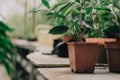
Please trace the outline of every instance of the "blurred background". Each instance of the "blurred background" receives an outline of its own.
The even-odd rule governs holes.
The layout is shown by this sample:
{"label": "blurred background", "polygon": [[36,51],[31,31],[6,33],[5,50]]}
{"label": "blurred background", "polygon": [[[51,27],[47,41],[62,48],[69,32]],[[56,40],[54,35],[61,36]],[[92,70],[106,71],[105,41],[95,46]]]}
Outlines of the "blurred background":
{"label": "blurred background", "polygon": [[[0,0],[0,17],[1,15],[0,20],[6,21],[5,22],[13,29],[15,30],[10,34],[12,38],[13,37],[18,37],[27,39],[33,37],[35,37],[34,33],[33,35],[35,27],[35,26],[39,24],[48,24],[49,22],[47,20],[46,16],[44,14],[46,13],[45,9],[42,5],[40,1],[41,0]],[[54,0],[51,0],[51,5],[53,5],[55,3]],[[45,11],[42,11],[43,10]],[[38,11],[40,12],[37,12]]]}
{"label": "blurred background", "polygon": [[[66,25],[69,26],[68,23],[71,21],[72,25],[79,26],[78,22],[79,22],[79,18],[81,13],[88,14],[92,11],[92,7],[86,8],[84,9],[86,10],[79,11],[77,10],[81,7],[76,7],[76,5],[75,4],[76,9],[72,11],[70,10],[69,12],[69,9],[75,9],[73,8],[69,8],[71,5],[66,4],[60,8],[59,6],[55,6],[54,5],[58,3],[61,4],[64,4],[60,2],[73,1],[74,1],[78,2],[79,0],[0,0],[0,80],[45,80],[41,74],[37,71],[38,66],[37,66],[29,60],[26,56],[36,52],[48,55],[56,54],[60,57],[69,57],[67,56],[69,55],[64,53],[68,53],[67,48],[67,41],[72,41],[73,35],[70,34],[75,32],[70,32],[66,26],[60,32],[59,28],[61,28],[61,24],[65,24],[65,20],[60,19],[55,20],[56,15],[58,17],[65,19],[64,18],[65,16],[58,14],[55,10],[54,13],[51,10],[51,13],[47,14],[50,10],[51,8],[45,8],[49,5],[46,6],[42,4],[44,3],[48,4],[47,1],[49,1],[50,6],[51,7],[54,6],[54,9],[58,10],[59,11],[63,9],[63,13],[67,13],[72,12],[69,16],[68,14],[66,18],[68,20]],[[83,33],[87,34],[88,31],[88,35],[85,35],[85,37],[107,37],[103,32],[108,33],[108,36],[110,36],[110,38],[116,37],[120,38],[119,33],[120,32],[118,26],[115,29],[113,24],[116,19],[112,14],[107,16],[109,10],[110,12],[111,10],[105,8],[105,9],[100,8],[100,12],[99,13],[97,17],[95,17],[96,19],[100,17],[104,14],[103,19],[101,18],[96,21],[95,20],[96,24],[95,29],[93,23],[93,22],[88,21],[87,22],[85,18],[85,22],[88,24],[82,23],[84,24],[83,26],[87,25],[85,29],[85,30],[81,28],[82,32],[83,32],[82,35],[84,35]],[[58,27],[57,31],[56,28],[53,32],[53,34],[55,30],[59,33],[68,30],[68,32],[67,32],[62,35],[53,35],[48,33],[49,31],[53,26],[58,26]],[[76,15],[75,18],[76,21],[74,21],[74,18],[72,19],[73,16]],[[103,48],[105,52],[105,49],[102,43],[102,48]],[[48,18],[48,15],[52,15],[50,14],[55,15],[55,16],[49,16]],[[105,21],[109,21],[104,24],[102,23]],[[71,20],[69,22],[69,17],[70,15]],[[113,18],[112,22],[111,22],[110,18]],[[101,10],[106,10],[105,13]],[[89,27],[90,24],[93,28]],[[105,3],[105,7],[107,4],[109,3]],[[117,13],[117,9],[115,7],[115,9]],[[87,16],[91,18],[91,15]],[[86,18],[88,18],[86,16],[82,16]],[[36,58],[35,56],[36,61],[39,62]],[[100,27],[103,25],[105,27]],[[109,35],[111,32],[112,36],[110,35]],[[79,37],[79,34],[76,35]],[[103,52],[100,49],[101,53]],[[99,8],[98,6],[98,10],[99,12]],[[99,22],[101,23],[99,26]],[[98,28],[96,27],[98,24]],[[108,26],[106,27],[106,25],[110,25]],[[77,27],[75,30],[77,31]],[[83,41],[84,41],[83,37],[82,36]],[[115,6],[118,7],[119,9],[119,6]],[[80,33],[79,29],[78,32]],[[99,3],[100,0],[98,0]],[[89,4],[88,1],[87,4]],[[67,8],[64,7],[68,6],[67,7]],[[75,13],[77,13],[76,14],[72,14]],[[90,32],[88,30],[90,29]],[[119,20],[119,15],[118,18]],[[115,34],[117,33],[118,35]],[[64,54],[59,54],[62,53]]]}
{"label": "blurred background", "polygon": [[[49,41],[56,37],[47,33],[52,26],[49,24],[53,24],[46,19],[48,19],[46,15],[45,14],[47,13],[47,9],[45,8],[41,2],[41,0],[0,0],[0,31],[1,31],[3,27],[3,34],[2,35],[2,32],[0,34],[0,41],[1,39],[0,46],[0,80],[43,80],[40,74],[36,71],[36,67],[27,60],[26,57],[30,52],[34,51],[35,50],[28,45],[26,48],[26,45],[21,47],[21,46],[18,45],[23,43],[24,45],[24,41],[21,42],[16,46],[17,51],[14,53],[19,53],[14,55],[16,55],[16,59],[13,60],[13,56],[14,48],[12,47],[6,48],[7,45],[11,46],[10,42],[16,43],[15,42],[15,41],[10,39],[13,39],[21,39],[29,41],[35,41],[40,39],[40,43],[44,45],[46,45],[46,44],[52,47],[52,41]],[[15,72],[11,72],[11,68],[10,66],[12,62],[6,62],[6,60],[12,60],[15,62],[15,65],[12,64],[14,67],[16,71],[16,74],[13,73]],[[55,3],[62,2],[62,0],[49,0],[50,2],[50,6],[53,6]],[[8,27],[12,29],[12,32],[9,32],[9,28],[7,33],[7,28],[5,29],[4,27]],[[12,77],[6,75],[7,73],[7,72],[12,74]],[[45,39],[46,37],[50,37],[50,39],[46,40]],[[3,58],[3,56],[8,56],[10,56],[7,58]],[[2,36],[4,36],[4,40],[2,37]],[[9,40],[8,35],[10,38]],[[4,54],[5,55],[2,55],[2,53]],[[5,54],[7,53],[9,53],[10,54]],[[66,1],[68,0],[63,0]],[[9,49],[9,48],[10,48],[10,52]],[[45,36],[44,34],[45,32]],[[7,34],[8,36],[6,36]],[[3,50],[3,52],[1,51]],[[44,27],[45,26],[47,27]],[[42,38],[44,39],[41,39]]]}

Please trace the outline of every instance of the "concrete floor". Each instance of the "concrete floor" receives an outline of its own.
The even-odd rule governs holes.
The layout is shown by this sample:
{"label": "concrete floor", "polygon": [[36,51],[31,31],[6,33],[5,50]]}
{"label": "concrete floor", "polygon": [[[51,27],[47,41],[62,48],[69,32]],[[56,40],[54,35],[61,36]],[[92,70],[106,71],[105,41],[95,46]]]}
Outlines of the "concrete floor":
{"label": "concrete floor", "polygon": [[106,68],[102,67],[104,68],[100,67],[98,68],[96,68],[94,73],[86,73],[88,74],[82,73],[75,73],[71,72],[70,68],[38,68],[38,71],[44,76],[45,80],[120,80],[120,74],[116,73],[110,73],[108,70],[108,68]]}

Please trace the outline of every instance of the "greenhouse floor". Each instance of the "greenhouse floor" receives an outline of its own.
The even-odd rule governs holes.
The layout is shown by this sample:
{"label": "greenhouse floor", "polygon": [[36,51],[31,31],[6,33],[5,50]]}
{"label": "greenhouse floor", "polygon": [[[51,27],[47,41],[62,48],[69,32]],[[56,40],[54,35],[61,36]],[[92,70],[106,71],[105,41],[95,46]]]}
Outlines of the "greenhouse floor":
{"label": "greenhouse floor", "polygon": [[93,73],[85,73],[87,74],[83,73],[75,73],[71,72],[70,68],[38,68],[38,70],[45,78],[45,80],[120,80],[120,74],[118,73],[112,73],[108,71],[108,68],[96,68],[95,72]]}

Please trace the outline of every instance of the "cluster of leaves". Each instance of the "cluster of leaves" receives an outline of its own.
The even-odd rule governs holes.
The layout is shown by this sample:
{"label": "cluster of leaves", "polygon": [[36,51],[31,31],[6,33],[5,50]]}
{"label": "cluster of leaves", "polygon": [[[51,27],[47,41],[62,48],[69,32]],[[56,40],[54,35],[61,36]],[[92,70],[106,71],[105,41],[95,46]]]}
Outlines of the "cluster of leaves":
{"label": "cluster of leaves", "polygon": [[15,74],[15,68],[13,67],[15,67],[14,63],[15,59],[14,47],[10,41],[10,39],[8,35],[7,34],[8,31],[12,31],[12,29],[11,29],[5,24],[1,21],[0,22],[0,63],[2,63],[5,67],[8,73],[11,77],[14,77],[15,76],[14,72]]}
{"label": "cluster of leaves", "polygon": [[120,1],[118,0],[110,0],[108,5],[107,8],[109,11],[105,11],[107,12],[102,15],[106,14],[107,15],[102,18],[106,19],[104,21],[106,20],[106,25],[104,22],[105,26],[107,26],[106,30],[105,31],[106,36],[108,37],[117,38],[115,39],[120,40]]}
{"label": "cluster of leaves", "polygon": [[[97,1],[97,6],[95,7],[96,13],[95,22],[94,23],[97,27],[99,29],[95,30],[97,31],[101,34],[102,32],[102,35],[98,35],[103,37],[107,36],[105,37],[117,38],[118,35],[116,35],[120,33],[120,20],[119,22],[120,18],[120,13],[119,15],[120,9],[120,1],[118,0],[108,0],[110,1],[106,0],[97,0],[98,2]],[[94,32],[93,35],[95,34]]]}
{"label": "cluster of leaves", "polygon": [[[83,37],[84,39],[84,34],[85,34],[90,30],[92,29],[90,20],[87,20],[89,14],[90,16],[91,14],[91,6],[88,6],[90,1],[91,0],[80,0],[82,1],[78,0],[74,0],[76,1],[70,1],[56,4],[53,8],[47,7],[51,9],[50,10],[47,15],[51,18],[53,18],[57,24],[56,24],[54,28],[51,29],[49,33],[54,34],[62,34],[66,32],[70,32],[73,36],[74,34],[74,39],[77,41],[82,41]],[[45,1],[47,2],[43,2],[43,0],[42,1],[43,3],[46,7],[50,4],[46,1],[48,0]],[[87,14],[87,15],[84,14],[88,13]],[[92,20],[92,17],[91,18]]]}
{"label": "cluster of leaves", "polygon": [[[56,4],[56,5],[51,8],[50,7],[48,0],[41,0],[44,5],[50,10],[47,15],[51,18],[54,19],[57,24],[51,29],[49,33],[54,34],[62,34],[69,31],[73,36],[74,34],[74,39],[77,41],[82,41],[82,40],[85,36],[94,37],[103,37],[107,36],[107,32],[110,31],[112,25],[113,28],[114,27],[116,26],[118,30],[120,26],[119,22],[120,23],[119,19],[120,17],[119,12],[120,8],[119,4],[120,4],[119,0],[86,0],[77,0],[69,1],[61,3]],[[118,31],[117,35],[116,32],[114,33],[113,34],[119,36],[120,36],[120,35],[118,35],[119,31]]]}

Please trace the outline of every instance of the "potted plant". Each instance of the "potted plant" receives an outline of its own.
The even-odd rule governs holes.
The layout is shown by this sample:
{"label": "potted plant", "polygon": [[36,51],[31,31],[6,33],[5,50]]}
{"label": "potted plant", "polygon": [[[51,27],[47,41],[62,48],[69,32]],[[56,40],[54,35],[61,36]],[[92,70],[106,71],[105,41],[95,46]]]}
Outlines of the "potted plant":
{"label": "potted plant", "polygon": [[[88,36],[88,32],[94,28],[94,20],[92,16],[93,14],[94,16],[94,10],[93,12],[94,5],[94,1],[90,0],[89,1],[83,0],[73,0],[75,1],[71,1],[60,3],[54,6],[47,15],[51,17],[56,21],[57,25],[58,26],[53,27],[49,32],[49,33],[54,34],[62,34],[68,32],[70,32],[73,36],[73,38],[75,42],[68,42],[69,57],[71,70],[74,72],[94,72],[96,59],[98,43],[90,42],[85,42],[85,37]],[[42,0],[43,3],[46,7],[50,8],[48,2],[46,0]]]}
{"label": "potted plant", "polygon": [[109,65],[109,71],[112,72],[120,72],[120,64],[119,60],[120,56],[120,41],[119,43],[120,39],[120,13],[119,15],[120,10],[120,6],[118,5],[120,5],[120,1],[116,0],[114,2],[114,0],[110,3],[112,4],[110,6],[109,4],[110,14],[106,16],[110,18],[110,19],[106,22],[110,24],[107,26],[109,26],[106,32],[110,32],[113,34],[107,34],[108,37],[112,36],[113,37],[117,39],[117,41],[115,42],[107,42],[106,41],[105,46],[107,53]]}
{"label": "potted plant", "polygon": [[[94,38],[86,38],[86,41],[89,42],[98,42],[99,44],[97,57],[97,61],[96,63],[102,64],[106,64],[108,63],[107,59],[106,50],[104,47],[104,43],[107,42],[111,42],[116,41],[115,37],[113,37],[114,35],[112,34],[115,34],[118,30],[118,28],[114,27],[111,28],[110,26],[112,26],[111,20],[113,20],[110,18],[113,18],[113,14],[112,16],[110,6],[112,2],[113,1],[103,0],[105,1],[97,0],[99,1],[94,3],[98,4],[94,7],[96,14],[95,12],[95,16],[93,16],[94,18],[94,26],[95,24],[94,28],[95,26],[94,30],[91,30],[89,34],[89,37],[96,37]],[[113,31],[110,31],[111,30]]]}

